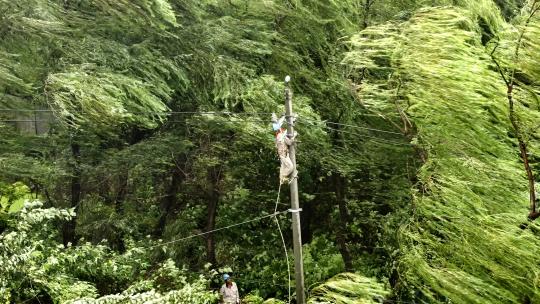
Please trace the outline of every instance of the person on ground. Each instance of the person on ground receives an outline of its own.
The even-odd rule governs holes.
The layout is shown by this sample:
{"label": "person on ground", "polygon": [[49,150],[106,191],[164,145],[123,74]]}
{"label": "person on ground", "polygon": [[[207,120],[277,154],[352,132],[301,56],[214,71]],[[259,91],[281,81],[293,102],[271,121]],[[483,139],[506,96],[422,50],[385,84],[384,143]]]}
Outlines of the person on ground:
{"label": "person on ground", "polygon": [[225,282],[222,286],[220,290],[221,303],[226,304],[240,304],[240,300],[239,293],[236,283],[233,282],[229,274],[224,274],[223,277],[224,282]]}

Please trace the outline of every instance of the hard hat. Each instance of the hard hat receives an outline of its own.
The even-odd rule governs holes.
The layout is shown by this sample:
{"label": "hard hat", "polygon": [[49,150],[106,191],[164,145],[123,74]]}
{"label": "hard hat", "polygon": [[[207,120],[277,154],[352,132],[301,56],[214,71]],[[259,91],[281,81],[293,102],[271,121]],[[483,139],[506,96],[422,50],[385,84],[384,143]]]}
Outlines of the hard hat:
{"label": "hard hat", "polygon": [[227,274],[224,274],[223,276],[223,280],[226,281],[231,277]]}

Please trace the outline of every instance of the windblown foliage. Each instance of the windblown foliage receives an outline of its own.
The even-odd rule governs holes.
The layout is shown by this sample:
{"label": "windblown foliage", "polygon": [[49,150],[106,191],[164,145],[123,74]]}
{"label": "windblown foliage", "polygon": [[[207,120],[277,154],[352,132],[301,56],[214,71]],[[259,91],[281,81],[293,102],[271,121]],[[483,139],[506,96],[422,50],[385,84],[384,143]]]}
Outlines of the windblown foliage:
{"label": "windblown foliage", "polygon": [[354,304],[352,303],[364,304],[381,303],[389,294],[388,290],[383,284],[379,283],[372,279],[363,277],[357,274],[343,273],[333,278],[321,285],[317,287],[311,292],[311,296],[308,303],[311,304],[327,303],[344,304]]}
{"label": "windblown foliage", "polygon": [[[413,299],[418,302],[497,303],[535,302],[540,300],[538,276],[539,263],[535,253],[540,251],[538,239],[538,222],[529,223],[525,230],[523,226],[527,212],[527,184],[515,140],[510,136],[513,128],[510,124],[504,84],[481,40],[484,29],[480,20],[495,34],[506,25],[486,21],[497,15],[498,11],[488,5],[477,5],[478,9],[451,7],[421,9],[408,21],[400,24],[376,26],[363,31],[351,40],[354,50],[346,56],[344,63],[356,69],[365,67],[369,70],[368,85],[360,88],[359,95],[369,99],[374,106],[389,111],[394,105],[388,102],[387,97],[392,95],[418,133],[413,141],[425,156],[426,161],[419,172],[419,183],[415,194],[413,220],[400,231],[401,255],[398,266],[399,279],[396,286],[404,299]],[[529,71],[535,71],[529,58],[519,62],[520,72],[536,79]],[[523,120],[538,121],[538,110],[520,111]],[[528,41],[528,49],[540,43]],[[535,40],[538,36],[530,35],[526,38]]]}
{"label": "windblown foliage", "polygon": [[[275,212],[279,166],[269,121],[270,112],[283,113],[283,77],[290,74],[298,136],[298,160],[306,284],[312,303],[376,303],[384,300],[423,303],[518,303],[539,301],[538,222],[526,222],[529,189],[517,140],[524,144],[537,181],[540,174],[540,40],[540,13],[531,14],[540,1],[504,0],[420,0],[266,1],[71,0],[0,0],[0,222],[1,252],[0,302],[123,303],[127,302],[216,303],[221,272],[232,272],[246,303],[283,303],[288,297],[289,280],[281,240],[273,219],[249,220]],[[515,115],[518,129],[511,124],[505,81],[511,74],[515,81]],[[288,209],[288,187],[282,186],[278,210]],[[200,235],[210,230],[248,221],[238,227]],[[277,217],[283,228],[291,223],[284,215]],[[285,232],[285,248],[290,251],[291,235]],[[44,203],[31,203],[23,208],[22,201],[32,198]]]}
{"label": "windblown foliage", "polygon": [[[157,303],[214,303],[216,298],[215,292],[206,291],[207,281],[202,275],[191,283],[187,283],[187,276],[184,271],[178,269],[171,260],[163,263],[159,269],[149,271],[149,257],[142,248],[131,248],[121,255],[110,252],[106,246],[101,245],[95,246],[88,243],[84,245],[65,249],[55,241],[54,220],[64,221],[75,215],[73,211],[52,208],[43,209],[40,201],[27,201],[21,211],[9,219],[10,227],[1,234],[0,253],[0,296],[3,303],[18,302],[27,299],[57,303],[125,303],[125,301],[153,301]],[[111,295],[93,300],[98,294],[95,285],[87,281],[92,281],[108,285],[108,287],[128,285],[125,291],[117,295]],[[171,290],[171,286],[179,286],[181,283],[184,287],[179,290]],[[146,277],[134,281],[134,276]]]}

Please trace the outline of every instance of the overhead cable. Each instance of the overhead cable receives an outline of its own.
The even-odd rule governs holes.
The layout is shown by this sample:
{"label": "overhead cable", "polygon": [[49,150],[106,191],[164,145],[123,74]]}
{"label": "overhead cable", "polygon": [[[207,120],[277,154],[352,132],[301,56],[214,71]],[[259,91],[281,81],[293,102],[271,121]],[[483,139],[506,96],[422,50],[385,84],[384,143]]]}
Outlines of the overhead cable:
{"label": "overhead cable", "polygon": [[[410,143],[399,142],[392,140],[384,139],[379,137],[371,136],[363,134],[357,132],[353,132],[340,129],[333,128],[329,126],[323,125],[322,127],[329,130],[343,133],[355,135],[362,138],[367,138],[371,141],[390,144],[397,145],[410,145]],[[309,125],[317,126],[316,124],[306,121],[306,123],[311,124]],[[302,119],[297,122],[302,123]]]}
{"label": "overhead cable", "polygon": [[404,135],[402,133],[398,132],[389,131],[378,129],[367,127],[354,125],[348,124],[340,123],[329,121],[324,121],[326,120],[321,121],[305,118],[300,118],[300,120],[304,120],[313,122],[318,123],[325,123],[338,126],[343,126],[358,129],[373,131],[384,133],[400,135]]}
{"label": "overhead cable", "polygon": [[[200,115],[271,115],[271,112],[240,112],[218,111],[134,111],[128,113],[135,114],[160,114],[164,115],[173,114]],[[56,111],[49,109],[9,109],[3,108],[5,109],[0,109],[0,112],[48,112],[52,113]]]}
{"label": "overhead cable", "polygon": [[163,246],[174,243],[193,238],[201,236],[215,232],[232,228],[238,226],[257,221],[267,218],[271,217],[275,217],[282,214],[289,212],[289,210],[285,210],[285,211],[276,212],[271,214],[252,219],[242,222],[223,227],[212,230],[197,234],[188,236],[183,238],[177,239],[167,242],[147,247],[145,248],[152,248],[156,247]]}

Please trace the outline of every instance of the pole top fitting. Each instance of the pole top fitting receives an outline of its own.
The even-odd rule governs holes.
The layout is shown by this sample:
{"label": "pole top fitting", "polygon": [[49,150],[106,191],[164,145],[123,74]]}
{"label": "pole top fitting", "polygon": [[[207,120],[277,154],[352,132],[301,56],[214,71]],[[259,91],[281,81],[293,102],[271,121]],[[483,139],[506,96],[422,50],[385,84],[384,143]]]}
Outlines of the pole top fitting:
{"label": "pole top fitting", "polygon": [[289,83],[291,79],[291,78],[288,74],[285,78],[285,83]]}

